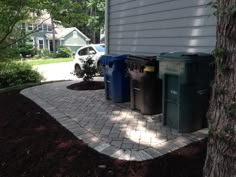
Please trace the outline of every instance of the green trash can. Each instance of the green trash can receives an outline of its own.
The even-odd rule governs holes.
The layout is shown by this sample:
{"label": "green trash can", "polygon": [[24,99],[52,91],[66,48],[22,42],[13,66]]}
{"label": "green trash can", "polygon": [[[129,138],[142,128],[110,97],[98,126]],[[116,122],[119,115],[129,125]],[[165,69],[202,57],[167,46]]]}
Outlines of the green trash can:
{"label": "green trash can", "polygon": [[214,77],[214,58],[212,55],[204,53],[196,53],[174,52],[169,53],[162,53],[158,56],[159,64],[159,76],[163,82],[163,95],[162,99],[163,115],[163,124],[175,129],[180,133],[189,132],[195,131],[207,126],[206,115],[208,108],[209,99],[211,82]]}

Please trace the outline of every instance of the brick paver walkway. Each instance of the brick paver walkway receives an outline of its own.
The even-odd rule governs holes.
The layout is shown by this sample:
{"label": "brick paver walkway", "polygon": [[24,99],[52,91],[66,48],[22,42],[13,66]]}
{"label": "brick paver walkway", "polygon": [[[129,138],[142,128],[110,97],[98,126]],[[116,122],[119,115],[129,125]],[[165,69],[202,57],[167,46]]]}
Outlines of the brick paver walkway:
{"label": "brick paver walkway", "polygon": [[174,130],[162,125],[161,122],[161,115],[150,116],[146,116],[130,109],[128,104],[115,104],[110,101],[105,100],[104,94],[104,90],[86,91],[75,91],[67,89],[66,87],[76,82],[74,81],[61,82],[43,85],[25,89],[21,93],[35,102],[40,106],[77,137],[99,152],[103,153],[118,159],[140,161],[154,158],[175,150],[187,145],[195,141],[199,141],[207,136],[207,129],[203,129],[199,131],[189,134],[179,134]]}

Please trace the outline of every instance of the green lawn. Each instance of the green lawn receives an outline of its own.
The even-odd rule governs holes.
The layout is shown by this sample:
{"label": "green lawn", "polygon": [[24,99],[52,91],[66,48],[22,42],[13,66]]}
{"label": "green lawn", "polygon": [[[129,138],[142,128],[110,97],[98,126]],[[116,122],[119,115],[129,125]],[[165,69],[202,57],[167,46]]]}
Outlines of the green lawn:
{"label": "green lawn", "polygon": [[[45,59],[27,59],[22,61],[25,62],[33,66],[36,65],[50,64],[55,63],[69,62],[72,61],[72,58],[49,58]],[[17,62],[21,62],[20,59],[16,59],[12,60],[8,59],[9,60],[5,59],[1,59],[0,62],[7,62],[12,61]]]}
{"label": "green lawn", "polygon": [[69,62],[72,61],[72,58],[49,58],[47,59],[39,59],[35,60],[37,59],[31,60],[27,60],[23,61],[33,66],[36,65],[50,64],[55,63]]}

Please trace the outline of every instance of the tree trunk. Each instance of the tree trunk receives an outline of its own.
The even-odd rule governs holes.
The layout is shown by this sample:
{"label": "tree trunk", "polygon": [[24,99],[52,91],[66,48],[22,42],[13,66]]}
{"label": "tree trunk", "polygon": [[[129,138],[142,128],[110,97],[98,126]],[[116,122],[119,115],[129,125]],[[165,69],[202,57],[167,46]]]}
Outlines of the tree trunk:
{"label": "tree trunk", "polygon": [[212,90],[212,97],[210,101],[210,105],[208,113],[209,135],[208,142],[207,155],[204,168],[204,177],[236,177],[236,14],[232,15],[227,15],[222,12],[226,12],[232,7],[236,5],[236,0],[217,0],[218,5],[217,10],[217,40],[215,53],[216,57],[216,70],[215,79]]}
{"label": "tree trunk", "polygon": [[51,17],[52,29],[52,38],[53,50],[53,54],[56,55],[56,43],[55,30],[55,26],[53,17]]}
{"label": "tree trunk", "polygon": [[96,32],[95,37],[95,43],[98,44],[100,43],[100,32]]}

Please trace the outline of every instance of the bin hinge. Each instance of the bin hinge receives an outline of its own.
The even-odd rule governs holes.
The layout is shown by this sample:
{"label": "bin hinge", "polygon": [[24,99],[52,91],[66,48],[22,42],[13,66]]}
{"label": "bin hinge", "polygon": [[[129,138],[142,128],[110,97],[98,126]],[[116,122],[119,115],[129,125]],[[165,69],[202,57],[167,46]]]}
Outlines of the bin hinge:
{"label": "bin hinge", "polygon": [[141,91],[141,89],[137,88],[132,88],[137,91]]}

